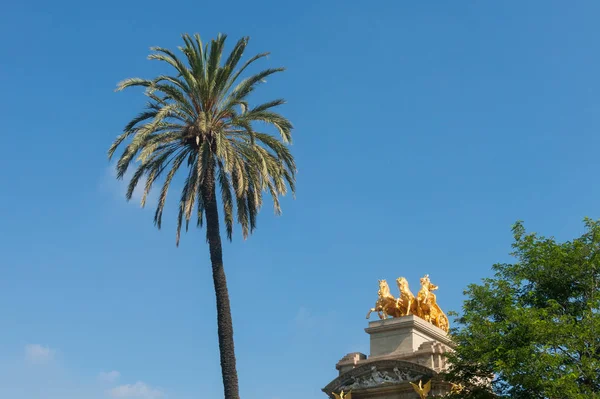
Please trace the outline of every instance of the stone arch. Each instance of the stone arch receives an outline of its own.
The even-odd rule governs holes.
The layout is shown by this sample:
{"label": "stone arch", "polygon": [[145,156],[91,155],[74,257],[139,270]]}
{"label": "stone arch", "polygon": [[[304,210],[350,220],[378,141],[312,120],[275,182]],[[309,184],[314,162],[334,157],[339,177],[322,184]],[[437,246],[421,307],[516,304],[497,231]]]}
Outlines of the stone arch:
{"label": "stone arch", "polygon": [[389,387],[401,384],[409,385],[408,382],[416,382],[420,380],[426,381],[433,378],[437,377],[438,373],[427,367],[415,363],[402,360],[384,359],[380,360],[367,361],[360,365],[342,374],[329,383],[323,390],[330,397],[332,392],[339,392],[343,390],[347,392],[351,390],[358,393],[363,390],[370,390],[376,388],[382,388]]}

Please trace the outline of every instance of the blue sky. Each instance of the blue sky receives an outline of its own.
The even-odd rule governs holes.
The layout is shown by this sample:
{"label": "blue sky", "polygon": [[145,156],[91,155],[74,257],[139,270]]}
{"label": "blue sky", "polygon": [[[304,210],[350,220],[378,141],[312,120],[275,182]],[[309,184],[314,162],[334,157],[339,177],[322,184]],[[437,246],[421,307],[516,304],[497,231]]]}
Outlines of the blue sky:
{"label": "blue sky", "polygon": [[413,2],[386,1],[220,2],[107,1],[94,3],[25,1],[6,3],[0,16],[0,70],[3,155],[0,159],[0,304],[0,397],[14,399],[101,399],[105,398],[180,399],[222,397],[217,346],[215,304],[204,232],[193,229],[176,249],[173,199],[161,232],[152,227],[152,211],[124,201],[124,186],[116,181],[105,154],[112,140],[145,103],[140,92],[114,93],[116,82],[130,76],[153,77],[160,69],[146,58],[149,46],[177,47],[182,32],[199,33],[207,39],[223,31],[233,41],[244,35],[252,36],[247,55],[270,50],[273,54],[261,66],[286,66],[289,70],[263,85],[255,101],[285,96],[289,103],[283,110],[296,126],[293,150],[299,166],[297,199],[283,201],[284,215],[276,218],[268,205],[262,211],[256,233],[245,242],[239,234],[224,249],[232,303],[242,398],[247,399],[292,399],[325,397],[319,390],[336,376],[335,363],[349,351],[368,352],[365,315],[376,299],[377,279],[406,276],[415,292],[420,277],[427,272],[439,286],[438,299],[445,310],[460,309],[464,286],[488,275],[491,264],[510,260],[511,224],[521,218],[530,230],[568,240],[583,232],[583,216],[599,218],[600,66],[597,17],[600,3],[594,1]]}

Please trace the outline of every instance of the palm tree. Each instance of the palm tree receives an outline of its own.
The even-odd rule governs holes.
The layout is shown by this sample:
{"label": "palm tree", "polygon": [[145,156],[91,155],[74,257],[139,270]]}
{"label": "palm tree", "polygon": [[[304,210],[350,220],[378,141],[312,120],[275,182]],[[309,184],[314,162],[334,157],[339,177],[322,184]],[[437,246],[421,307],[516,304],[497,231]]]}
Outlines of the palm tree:
{"label": "palm tree", "polygon": [[[118,84],[117,91],[134,86],[143,86],[149,101],[145,110],[130,121],[109,149],[108,155],[111,160],[115,151],[124,141],[131,137],[116,165],[117,179],[123,179],[130,164],[138,164],[129,182],[126,197],[130,201],[135,188],[145,179],[142,208],[154,183],[166,172],[154,217],[154,223],[160,229],[167,192],[177,172],[184,168],[186,176],[181,194],[177,224],[176,245],[179,245],[180,234],[184,221],[186,232],[194,211],[199,228],[205,221],[216,299],[220,357],[225,399],[239,399],[239,393],[229,295],[223,263],[217,195],[220,193],[227,238],[231,241],[235,214],[245,240],[256,227],[256,218],[263,201],[263,191],[271,194],[276,214],[281,213],[278,196],[286,194],[288,185],[293,194],[296,168],[293,157],[286,145],[291,143],[292,123],[272,109],[285,103],[281,98],[250,108],[247,98],[266,77],[284,70],[283,68],[268,69],[240,81],[240,75],[254,62],[269,54],[257,54],[237,68],[248,42],[248,37],[239,40],[224,63],[221,62],[226,36],[220,35],[205,46],[197,34],[192,37],[186,34],[182,36],[185,46],[178,48],[185,56],[187,64],[168,49],[154,47],[148,59],[166,62],[176,71],[171,75],[161,75],[151,80],[137,78],[127,79]],[[281,137],[255,129],[255,122],[261,122]]]}

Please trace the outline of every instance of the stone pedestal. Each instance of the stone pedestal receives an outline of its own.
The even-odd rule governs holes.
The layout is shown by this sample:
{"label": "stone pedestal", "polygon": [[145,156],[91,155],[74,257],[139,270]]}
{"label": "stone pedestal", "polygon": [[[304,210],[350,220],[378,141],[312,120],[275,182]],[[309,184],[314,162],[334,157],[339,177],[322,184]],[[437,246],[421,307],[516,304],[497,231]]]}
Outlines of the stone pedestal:
{"label": "stone pedestal", "polygon": [[352,391],[352,399],[370,398],[375,399],[419,399],[409,382],[432,381],[432,389],[429,395],[431,398],[447,393],[451,385],[440,379],[439,373],[447,367],[444,354],[452,349],[452,343],[446,332],[418,317],[411,315],[398,318],[372,321],[365,330],[370,336],[370,353],[368,357],[361,353],[351,353],[345,356],[337,363],[336,368],[340,375],[322,390],[333,399],[332,392]]}
{"label": "stone pedestal", "polygon": [[444,370],[446,366],[444,353],[450,350],[452,343],[446,332],[416,316],[412,315],[403,317],[370,322],[365,330],[370,336],[370,358],[391,358],[407,360],[430,368],[437,372]]}

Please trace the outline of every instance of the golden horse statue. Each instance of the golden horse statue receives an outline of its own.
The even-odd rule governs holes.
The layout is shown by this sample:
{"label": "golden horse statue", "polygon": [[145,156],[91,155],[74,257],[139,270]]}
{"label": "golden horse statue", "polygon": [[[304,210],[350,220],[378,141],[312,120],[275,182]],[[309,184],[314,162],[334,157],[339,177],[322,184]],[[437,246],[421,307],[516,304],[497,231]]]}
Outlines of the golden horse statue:
{"label": "golden horse statue", "polygon": [[426,275],[420,279],[421,287],[417,295],[417,304],[420,312],[419,316],[429,322],[446,332],[449,330],[449,322],[447,317],[438,305],[437,302],[436,295],[432,292],[438,289],[438,286],[432,284],[429,278],[429,275]]}
{"label": "golden horse statue", "polygon": [[419,315],[417,300],[409,289],[408,282],[405,277],[401,277],[396,280],[400,295],[397,299],[390,293],[390,289],[386,280],[379,280],[379,284],[378,299],[373,309],[372,307],[367,315],[367,319],[369,318],[372,312],[378,312],[379,318],[384,319],[389,316],[396,317],[406,316],[412,314]]}
{"label": "golden horse statue", "polygon": [[378,298],[374,307],[370,309],[366,317],[368,320],[372,312],[377,312],[380,319],[385,319],[389,316],[396,317],[402,316],[397,304],[397,299],[390,293],[390,289],[386,280],[379,280],[379,285]]}
{"label": "golden horse statue", "polygon": [[411,292],[406,278],[402,277],[397,278],[396,281],[400,294],[397,299],[390,293],[390,289],[386,280],[379,280],[379,285],[378,298],[374,307],[370,309],[367,315],[368,320],[372,312],[377,312],[380,319],[385,319],[389,316],[394,317],[400,317],[412,314],[421,318],[447,332],[449,329],[449,322],[447,317],[438,305],[436,295],[432,292],[439,288],[430,282],[429,275],[426,275],[420,279],[421,287],[416,297]]}
{"label": "golden horse statue", "polygon": [[398,277],[396,281],[400,294],[397,300],[397,304],[401,312],[402,316],[413,314],[419,317],[419,311],[418,304],[416,299],[410,290],[407,279],[403,277]]}

